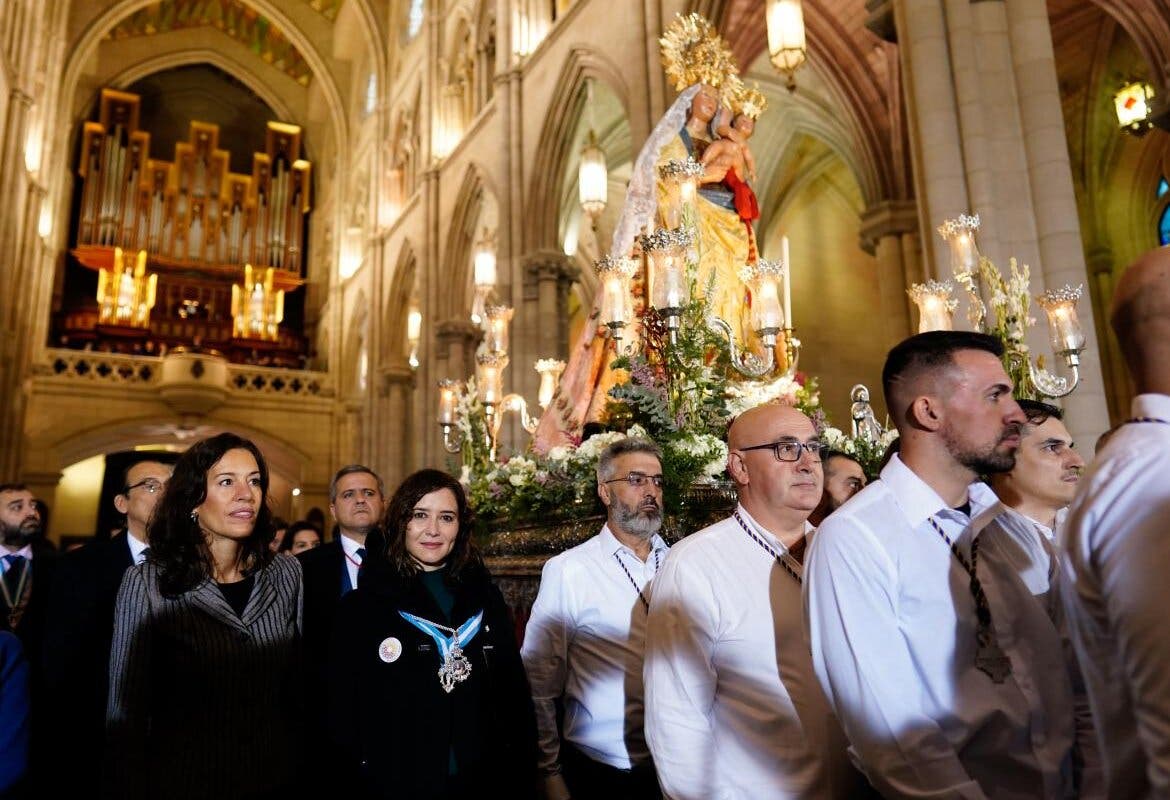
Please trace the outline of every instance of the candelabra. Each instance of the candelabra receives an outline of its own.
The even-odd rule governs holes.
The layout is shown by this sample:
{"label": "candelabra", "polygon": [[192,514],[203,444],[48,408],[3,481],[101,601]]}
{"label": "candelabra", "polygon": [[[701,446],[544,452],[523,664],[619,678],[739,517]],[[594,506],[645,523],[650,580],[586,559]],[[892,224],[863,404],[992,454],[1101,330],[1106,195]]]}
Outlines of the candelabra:
{"label": "candelabra", "polygon": [[[670,226],[639,237],[649,267],[650,303],[665,320],[670,346],[676,346],[685,310],[691,301],[691,274],[700,257],[694,203],[702,167],[692,159],[669,161],[659,169],[665,185],[662,219]],[[739,276],[752,292],[751,325],[762,346],[762,355],[752,352],[739,340],[731,323],[715,315],[707,315],[706,325],[726,338],[730,362],[735,370],[746,377],[758,378],[773,372],[777,366],[775,350],[779,335],[784,334],[785,374],[794,375],[800,344],[791,325],[788,258],[778,261],[759,260],[744,267]],[[603,319],[618,339],[629,311],[625,301],[632,269],[627,259],[607,257],[597,264],[604,288]],[[781,285],[785,303],[781,307]]]}
{"label": "candelabra", "polygon": [[279,324],[283,319],[284,291],[274,289],[274,270],[271,266],[257,270],[248,264],[245,265],[243,286],[232,284],[232,295],[233,335],[238,338],[248,338],[272,341],[277,341],[279,337]]}
{"label": "candelabra", "polygon": [[143,328],[148,328],[150,311],[155,303],[157,286],[157,274],[146,274],[147,253],[144,249],[138,252],[134,268],[130,269],[125,263],[123,249],[115,248],[113,270],[100,269],[97,294],[99,309],[99,324]]}
{"label": "candelabra", "polygon": [[[1033,361],[1023,340],[1027,329],[1029,296],[1027,267],[1018,270],[1013,259],[1011,266],[1012,276],[1010,283],[991,262],[980,254],[975,237],[980,221],[978,214],[945,221],[937,230],[949,246],[951,266],[956,280],[968,292],[969,318],[974,328],[996,335],[1005,343],[1004,360],[1009,372],[1030,383],[1039,394],[1051,398],[1065,397],[1075,390],[1080,380],[1080,355],[1085,347],[1085,339],[1077,314],[1076,306],[1084,288],[1068,286],[1045,292],[1035,299],[1045,311],[1053,351],[1070,372],[1071,378],[1051,374]],[[919,331],[950,330],[953,324],[952,315],[957,306],[952,282],[931,280],[924,284],[915,284],[907,291],[918,307],[920,318]],[[979,280],[988,285],[996,318],[994,327],[988,323],[986,306],[979,292]]]}
{"label": "candelabra", "polygon": [[[462,452],[464,435],[474,438],[479,436],[474,424],[468,424],[466,431],[458,432],[461,397],[483,409],[483,442],[489,461],[496,461],[500,431],[505,415],[510,412],[518,414],[522,428],[530,434],[535,433],[540,420],[529,413],[527,401],[518,393],[504,393],[503,374],[510,362],[508,354],[509,326],[514,309],[504,306],[488,306],[483,313],[484,339],[476,355],[475,388],[474,397],[464,397],[466,387],[453,380],[439,381],[439,420],[445,448],[450,453]],[[539,359],[534,366],[542,378],[539,394],[540,405],[544,408],[551,402],[559,376],[565,367],[564,362],[552,359]]]}

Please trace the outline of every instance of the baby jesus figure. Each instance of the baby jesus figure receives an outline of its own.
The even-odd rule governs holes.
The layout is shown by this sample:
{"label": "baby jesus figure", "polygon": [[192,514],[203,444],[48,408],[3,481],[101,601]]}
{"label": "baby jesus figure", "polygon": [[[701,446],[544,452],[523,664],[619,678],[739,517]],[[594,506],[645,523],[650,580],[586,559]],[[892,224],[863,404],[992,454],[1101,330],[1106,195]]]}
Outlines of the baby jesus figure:
{"label": "baby jesus figure", "polygon": [[721,174],[723,183],[733,192],[735,207],[741,219],[748,223],[760,217],[757,198],[747,182],[757,179],[755,159],[747,143],[754,131],[755,121],[754,117],[742,109],[733,114],[730,109],[722,108],[717,114],[711,125],[720,137],[711,143],[703,153],[700,162],[704,168],[704,182],[711,180],[718,181]]}

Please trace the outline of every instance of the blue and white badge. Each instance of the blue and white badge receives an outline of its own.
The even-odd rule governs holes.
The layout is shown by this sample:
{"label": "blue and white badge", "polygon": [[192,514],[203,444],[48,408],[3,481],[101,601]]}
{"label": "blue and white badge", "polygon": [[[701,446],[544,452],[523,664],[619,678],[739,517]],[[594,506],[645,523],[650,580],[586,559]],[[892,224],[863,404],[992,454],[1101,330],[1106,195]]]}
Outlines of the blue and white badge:
{"label": "blue and white badge", "polygon": [[400,610],[399,614],[417,628],[428,634],[436,642],[441,660],[438,676],[445,692],[450,693],[456,684],[467,679],[471,672],[471,664],[463,654],[462,647],[471,641],[480,630],[484,612],[482,610],[462,624],[458,629],[453,629]]}

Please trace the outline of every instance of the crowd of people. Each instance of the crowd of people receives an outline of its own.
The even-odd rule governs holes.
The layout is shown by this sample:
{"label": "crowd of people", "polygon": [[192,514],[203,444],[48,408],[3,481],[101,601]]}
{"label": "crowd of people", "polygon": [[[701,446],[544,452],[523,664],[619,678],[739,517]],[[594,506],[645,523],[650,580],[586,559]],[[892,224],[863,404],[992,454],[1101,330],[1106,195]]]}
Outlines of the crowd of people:
{"label": "crowd of people", "polygon": [[1164,622],[1170,453],[1170,254],[1158,252],[1132,266],[1118,286],[1112,320],[1137,389],[1133,417],[1112,432],[1087,469],[1055,405],[1014,399],[998,339],[968,331],[919,333],[891,349],[882,376],[887,407],[901,437],[877,479],[868,485],[856,461],[826,448],[811,418],[787,405],[762,405],[739,416],[728,429],[728,473],[739,493],[731,516],[670,546],[662,539],[664,464],[656,443],[633,436],[615,441],[600,454],[596,485],[607,519],[595,537],[548,560],[521,644],[500,591],[472,541],[472,513],[460,482],[429,468],[407,477],[390,497],[376,472],[357,464],[338,470],[329,490],[335,536],[326,544],[312,525],[282,527],[270,516],[266,462],[255,444],[228,432],[196,443],[173,466],[144,459],[130,467],[114,504],[127,520],[121,535],[55,559],[35,545],[41,521],[31,492],[17,484],[0,485],[3,623],[0,633],[0,795],[13,797],[218,798],[695,798],[1157,798],[1170,796],[1170,640]]}

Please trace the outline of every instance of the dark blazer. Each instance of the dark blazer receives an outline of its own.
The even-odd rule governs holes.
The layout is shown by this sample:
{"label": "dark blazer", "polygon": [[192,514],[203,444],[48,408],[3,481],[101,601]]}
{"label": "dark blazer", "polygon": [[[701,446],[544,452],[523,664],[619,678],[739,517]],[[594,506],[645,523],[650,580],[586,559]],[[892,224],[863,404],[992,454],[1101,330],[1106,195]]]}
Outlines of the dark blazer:
{"label": "dark blazer", "polygon": [[255,573],[255,582],[243,614],[238,617],[210,579],[176,598],[162,595],[158,587],[158,566],[150,562],[127,570],[117,599],[111,658],[107,721],[106,794],[118,798],[251,798],[272,795],[291,781],[294,753],[290,744],[299,738],[299,707],[295,693],[298,681],[302,591],[300,563],[293,557],[278,554],[267,567]]}
{"label": "dark blazer", "polygon": [[340,542],[335,540],[297,555],[302,566],[304,589],[304,631],[305,651],[308,659],[319,656],[318,673],[324,672],[324,652],[330,640],[331,630],[338,603],[342,595],[343,581],[342,576],[345,569],[345,557]]}
{"label": "dark blazer", "polygon": [[58,559],[56,551],[49,545],[42,542],[34,542],[31,579],[32,586],[28,604],[24,610],[17,626],[13,629],[9,625],[7,605],[0,595],[0,630],[12,630],[22,642],[31,668],[34,684],[34,693],[38,691],[39,659],[42,652],[48,607]]}
{"label": "dark blazer", "polygon": [[[368,564],[360,588],[343,598],[338,608],[329,660],[329,724],[331,737],[344,759],[334,773],[353,777],[357,785],[347,788],[351,796],[373,798],[497,797],[518,798],[531,796],[535,787],[536,731],[530,692],[504,600],[484,567],[469,568],[452,590],[456,598],[451,621],[446,618],[429,592],[417,578],[403,580]],[[446,693],[438,681],[439,655],[431,638],[398,615],[400,609],[455,628],[483,609],[483,626],[463,651],[473,667],[469,678]],[[401,654],[389,663],[379,653],[380,644],[393,636],[401,645]],[[448,778],[451,750],[458,770],[455,781]]]}
{"label": "dark blazer", "polygon": [[50,598],[43,652],[44,675],[47,705],[54,731],[70,731],[70,737],[93,745],[75,749],[70,757],[71,768],[54,770],[46,777],[62,796],[87,793],[92,790],[93,776],[100,773],[102,750],[100,746],[104,736],[111,642],[113,633],[115,601],[126,570],[133,565],[127,533],[123,532],[109,540],[93,542],[60,557]]}
{"label": "dark blazer", "polygon": [[0,631],[0,798],[15,798],[24,796],[22,783],[29,765],[29,707],[28,664],[23,651],[23,647],[15,635],[7,631]]}

